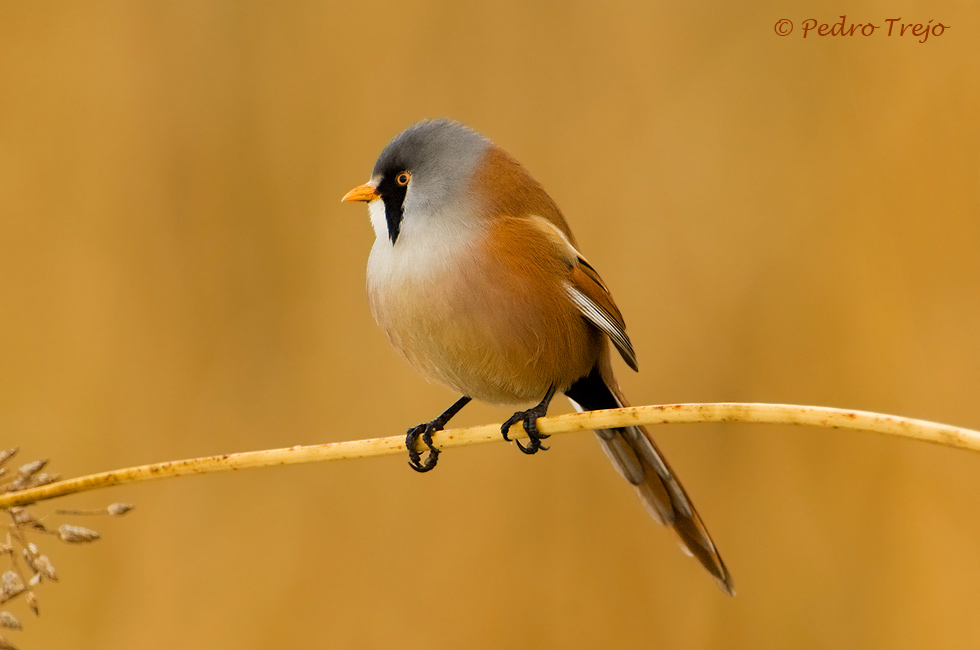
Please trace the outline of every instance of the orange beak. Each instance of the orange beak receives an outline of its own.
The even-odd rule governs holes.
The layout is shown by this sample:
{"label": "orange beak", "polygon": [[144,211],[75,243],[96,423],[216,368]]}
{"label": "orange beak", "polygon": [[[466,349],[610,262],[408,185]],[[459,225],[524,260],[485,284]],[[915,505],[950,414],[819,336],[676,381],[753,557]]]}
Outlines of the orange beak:
{"label": "orange beak", "polygon": [[379,198],[381,196],[377,193],[376,188],[368,184],[364,184],[353,189],[343,196],[342,202],[351,201],[369,202]]}

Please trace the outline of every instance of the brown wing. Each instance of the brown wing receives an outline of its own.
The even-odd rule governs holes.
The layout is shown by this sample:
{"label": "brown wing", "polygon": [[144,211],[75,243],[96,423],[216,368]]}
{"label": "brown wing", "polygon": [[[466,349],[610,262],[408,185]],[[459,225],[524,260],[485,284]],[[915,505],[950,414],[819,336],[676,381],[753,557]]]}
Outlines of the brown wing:
{"label": "brown wing", "polygon": [[578,256],[571,270],[571,284],[568,291],[569,297],[585,318],[592,323],[608,336],[628,365],[634,370],[638,370],[637,359],[630,340],[625,331],[625,323],[621,313],[615,304],[607,288],[594,268],[582,256]]}

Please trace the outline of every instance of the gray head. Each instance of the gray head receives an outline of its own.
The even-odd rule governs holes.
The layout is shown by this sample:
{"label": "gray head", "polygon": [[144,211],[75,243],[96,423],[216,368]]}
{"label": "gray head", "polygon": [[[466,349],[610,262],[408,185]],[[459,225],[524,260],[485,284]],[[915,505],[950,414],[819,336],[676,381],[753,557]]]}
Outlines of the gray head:
{"label": "gray head", "polygon": [[400,233],[403,219],[424,216],[431,218],[448,217],[469,209],[467,203],[474,171],[492,145],[488,139],[462,124],[446,119],[420,121],[395,137],[380,154],[372,174],[372,183],[383,201],[389,239],[395,244]]}

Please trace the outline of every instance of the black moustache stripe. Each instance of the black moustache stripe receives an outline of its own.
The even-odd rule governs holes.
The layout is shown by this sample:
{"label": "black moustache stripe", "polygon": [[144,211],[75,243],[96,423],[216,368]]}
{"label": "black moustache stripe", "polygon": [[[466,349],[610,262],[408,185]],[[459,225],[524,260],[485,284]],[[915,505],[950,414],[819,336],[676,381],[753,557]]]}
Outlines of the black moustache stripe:
{"label": "black moustache stripe", "polygon": [[404,202],[407,191],[407,186],[398,184],[394,179],[398,176],[385,174],[378,186],[378,191],[384,203],[388,234],[392,244],[395,244],[400,232],[400,226],[404,216]]}

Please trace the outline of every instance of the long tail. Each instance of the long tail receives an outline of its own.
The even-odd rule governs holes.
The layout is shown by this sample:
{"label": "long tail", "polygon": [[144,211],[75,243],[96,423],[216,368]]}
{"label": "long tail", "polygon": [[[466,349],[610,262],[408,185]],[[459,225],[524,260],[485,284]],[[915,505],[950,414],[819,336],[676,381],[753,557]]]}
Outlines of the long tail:
{"label": "long tail", "polygon": [[[708,532],[687,495],[644,426],[631,426],[625,428],[596,430],[604,450],[622,476],[632,484],[644,505],[653,517],[662,524],[671,527],[678,535],[683,545],[716,579],[723,590],[730,595],[735,594],[731,577]],[[603,373],[598,366],[588,376],[579,380],[565,393],[579,410],[596,410],[622,407],[628,405],[611,376],[611,371]],[[609,382],[602,374],[610,376]]]}

